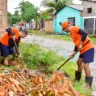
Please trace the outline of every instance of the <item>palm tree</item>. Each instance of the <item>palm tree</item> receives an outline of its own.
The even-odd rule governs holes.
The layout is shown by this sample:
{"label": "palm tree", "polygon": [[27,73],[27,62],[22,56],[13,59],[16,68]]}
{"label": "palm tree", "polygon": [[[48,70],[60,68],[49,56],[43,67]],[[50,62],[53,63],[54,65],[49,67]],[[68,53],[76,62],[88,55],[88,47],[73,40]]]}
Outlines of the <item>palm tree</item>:
{"label": "palm tree", "polygon": [[44,0],[41,2],[41,6],[43,6],[49,8],[48,11],[49,9],[52,13],[52,11],[57,11],[61,9],[63,7],[68,4],[72,4],[72,0]]}

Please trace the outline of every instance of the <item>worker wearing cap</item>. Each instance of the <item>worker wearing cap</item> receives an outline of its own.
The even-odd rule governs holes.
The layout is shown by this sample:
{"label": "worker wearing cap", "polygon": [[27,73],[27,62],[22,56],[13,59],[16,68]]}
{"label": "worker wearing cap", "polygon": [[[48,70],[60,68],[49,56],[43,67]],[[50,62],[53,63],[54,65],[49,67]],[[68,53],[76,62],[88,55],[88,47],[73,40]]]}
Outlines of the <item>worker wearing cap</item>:
{"label": "worker wearing cap", "polygon": [[4,63],[5,65],[9,65],[8,62],[8,56],[11,54],[15,54],[14,45],[15,47],[14,39],[17,45],[18,46],[20,42],[21,38],[25,38],[27,36],[28,32],[29,31],[25,30],[20,31],[16,28],[8,28],[7,30],[6,28],[6,33],[0,40],[0,44],[1,54],[4,58]]}
{"label": "worker wearing cap", "polygon": [[[78,68],[78,69],[75,73],[75,80],[80,81],[82,73],[82,69],[84,68],[86,76],[85,78],[85,82],[90,86],[88,87],[91,87],[93,79],[92,75],[91,77],[90,67],[89,69],[89,64],[94,61],[94,45],[90,39],[87,35],[87,33],[83,30],[81,29],[77,26],[71,26],[69,22],[65,22],[61,25],[63,30],[70,34],[71,38],[72,38],[73,42],[75,45],[74,51],[72,55],[71,54],[70,58],[73,58],[76,51],[79,49],[80,53],[80,55],[77,62]],[[83,45],[86,44],[86,46]]]}

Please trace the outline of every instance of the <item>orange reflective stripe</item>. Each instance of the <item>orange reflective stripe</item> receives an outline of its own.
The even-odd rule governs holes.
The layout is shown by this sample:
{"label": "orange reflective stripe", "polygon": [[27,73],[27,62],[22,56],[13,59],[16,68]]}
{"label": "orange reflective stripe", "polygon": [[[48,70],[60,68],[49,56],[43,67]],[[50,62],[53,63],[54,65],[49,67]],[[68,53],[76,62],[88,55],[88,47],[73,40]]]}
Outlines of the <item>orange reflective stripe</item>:
{"label": "orange reflective stripe", "polygon": [[82,46],[89,40],[91,41],[79,52],[82,54],[92,48],[94,48],[94,44],[92,42],[88,36],[82,44]]}

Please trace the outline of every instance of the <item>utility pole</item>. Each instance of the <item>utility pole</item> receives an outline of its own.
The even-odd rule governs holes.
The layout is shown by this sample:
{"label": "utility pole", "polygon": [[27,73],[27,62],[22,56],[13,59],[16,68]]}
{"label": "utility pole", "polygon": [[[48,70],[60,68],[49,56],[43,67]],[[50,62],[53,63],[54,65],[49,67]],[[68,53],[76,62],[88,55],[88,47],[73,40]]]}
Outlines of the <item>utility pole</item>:
{"label": "utility pole", "polygon": [[22,0],[22,21],[24,21],[24,0]]}

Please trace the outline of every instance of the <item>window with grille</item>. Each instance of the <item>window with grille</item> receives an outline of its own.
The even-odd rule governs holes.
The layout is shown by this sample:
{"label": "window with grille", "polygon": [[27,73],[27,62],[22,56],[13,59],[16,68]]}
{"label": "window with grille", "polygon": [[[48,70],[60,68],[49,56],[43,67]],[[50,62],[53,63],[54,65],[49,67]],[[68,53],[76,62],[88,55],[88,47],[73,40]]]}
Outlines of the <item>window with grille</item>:
{"label": "window with grille", "polygon": [[68,18],[68,23],[69,21],[71,25],[74,26],[75,26],[75,17],[70,17],[72,18]]}
{"label": "window with grille", "polygon": [[85,18],[84,21],[84,30],[87,32],[89,32],[87,33],[92,35],[94,30],[94,18]]}
{"label": "window with grille", "polygon": [[87,8],[87,13],[92,13],[92,8]]}

